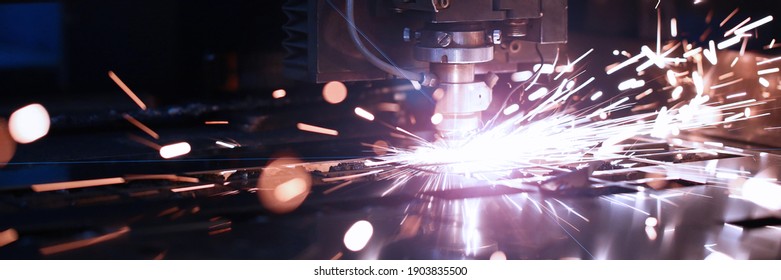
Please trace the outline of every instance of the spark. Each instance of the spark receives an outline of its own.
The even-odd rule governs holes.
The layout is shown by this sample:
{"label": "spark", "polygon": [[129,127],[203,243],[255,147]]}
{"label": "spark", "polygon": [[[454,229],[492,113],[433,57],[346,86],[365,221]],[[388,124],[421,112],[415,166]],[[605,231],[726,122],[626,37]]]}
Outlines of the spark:
{"label": "spark", "polygon": [[[574,65],[575,65],[585,58],[587,56],[595,50],[592,48],[580,56],[574,61],[568,64],[564,67],[565,70],[572,71]],[[561,71],[554,79],[554,80],[558,80],[562,75],[566,73],[566,71]]]}
{"label": "spark", "polygon": [[740,42],[742,38],[741,36],[734,36],[730,38],[719,43],[718,42],[717,48],[720,50],[722,50],[730,47]]}
{"label": "spark", "polygon": [[602,91],[598,91],[594,93],[590,98],[591,101],[595,101],[600,98],[603,94],[603,92]]}
{"label": "spark", "polygon": [[670,25],[671,31],[671,37],[677,37],[678,35],[677,21],[676,18],[672,18],[671,21]]}
{"label": "spark", "polygon": [[766,49],[770,49],[775,48],[776,39],[774,38],[773,38],[766,48]]}
{"label": "spark", "polygon": [[351,251],[360,251],[367,245],[370,240],[372,236],[374,231],[373,227],[371,223],[365,220],[361,220],[356,222],[346,231],[343,241],[346,248]]}
{"label": "spark", "polygon": [[702,52],[702,48],[700,47],[693,49],[686,52],[683,55],[684,58],[687,58],[699,53]]}
{"label": "spark", "polygon": [[683,90],[684,89],[680,86],[678,86],[672,91],[671,96],[672,99],[675,100],[679,99],[681,97]]}
{"label": "spark", "polygon": [[282,98],[286,96],[286,91],[283,89],[277,89],[272,92],[272,96],[274,99],[278,99]]}
{"label": "spark", "polygon": [[759,79],[758,80],[761,85],[766,88],[770,86],[770,84],[768,80],[763,77],[759,77]]}
{"label": "spark", "polygon": [[672,86],[677,86],[678,82],[677,83],[677,78],[675,72],[671,70],[668,70],[666,74],[666,76],[668,83]]}
{"label": "spark", "polygon": [[123,114],[123,118],[124,118],[129,122],[149,135],[153,138],[155,139],[159,139],[159,134],[154,131],[150,128],[131,116],[127,114]]}
{"label": "spark", "polygon": [[44,192],[64,190],[70,189],[81,188],[86,188],[90,187],[112,185],[117,184],[121,184],[126,182],[124,178],[120,177],[115,177],[113,178],[108,178],[85,180],[62,182],[55,183],[35,184],[31,185],[31,189],[36,192]]}
{"label": "spark", "polygon": [[628,59],[621,63],[616,66],[612,67],[605,72],[609,75],[610,75],[627,66],[635,63],[639,61],[645,54],[641,53],[637,55]]}
{"label": "spark", "polygon": [[736,8],[718,25],[721,27],[723,27],[730,19],[736,15],[739,10],[739,8]]}
{"label": "spark", "polygon": [[747,95],[747,93],[745,92],[740,92],[742,93],[737,93],[728,95],[727,94],[726,99],[731,99],[739,97],[743,97]]}
{"label": "spark", "polygon": [[229,124],[229,121],[205,121],[204,124],[207,125],[225,125]]}
{"label": "spark", "polygon": [[748,23],[751,19],[751,17],[749,17],[731,29],[726,32],[725,31],[724,37],[727,37],[733,34],[737,34],[735,32],[744,25]]}
{"label": "spark", "polygon": [[338,131],[331,129],[321,127],[303,123],[298,123],[297,126],[298,129],[304,131],[315,133],[323,134],[327,135],[338,136]]}
{"label": "spark", "polygon": [[718,57],[717,57],[715,44],[713,40],[709,41],[709,49],[704,49],[703,54],[709,62],[713,65],[717,65],[718,61]]}
{"label": "spark", "polygon": [[186,142],[180,142],[172,144],[166,145],[161,147],[159,151],[160,156],[165,159],[168,159],[181,156],[188,154],[191,150],[191,146]]}
{"label": "spark", "polygon": [[529,71],[523,71],[519,72],[516,72],[511,75],[511,81],[516,82],[524,82],[528,80],[533,76],[533,72]]}
{"label": "spark", "polygon": [[355,107],[354,112],[354,113],[360,117],[370,121],[374,121],[375,117],[373,114],[360,107]]}
{"label": "spark", "polygon": [[215,144],[223,147],[232,149],[237,147],[238,145],[225,142],[221,141],[215,141]]}
{"label": "spark", "polygon": [[758,27],[767,23],[768,23],[773,20],[773,16],[768,16],[766,17],[761,19],[757,21],[737,29],[733,32],[736,34],[742,34],[746,33],[746,31],[757,28]]}
{"label": "spark", "polygon": [[50,255],[64,252],[68,251],[82,248],[90,246],[117,238],[126,234],[131,231],[129,227],[123,227],[118,230],[113,232],[98,236],[82,240],[74,241],[50,246],[44,247],[39,250],[42,255]]}
{"label": "spark", "polygon": [[773,73],[775,73],[779,72],[779,68],[768,68],[770,69],[766,69],[758,70],[757,75],[765,75]]}
{"label": "spark", "polygon": [[506,115],[511,115],[516,112],[520,109],[520,106],[517,104],[512,104],[503,110],[503,114]]}
{"label": "spark", "polygon": [[781,56],[777,57],[776,57],[769,59],[764,60],[757,63],[757,65],[762,65],[767,64],[781,60]]}
{"label": "spark", "polygon": [[530,101],[534,101],[543,97],[549,93],[548,89],[544,87],[540,88],[528,96],[528,100]]}
{"label": "spark", "polygon": [[215,184],[207,184],[203,185],[193,186],[188,187],[176,188],[170,190],[175,193],[183,192],[187,192],[192,191],[205,189],[212,188],[216,186]]}
{"label": "spark", "polygon": [[736,65],[739,59],[739,57],[735,57],[731,63],[730,66],[732,68]]}
{"label": "spark", "polygon": [[109,71],[108,74],[111,79],[134,101],[142,110],[146,110],[148,108],[147,107],[141,99],[112,71]]}
{"label": "spark", "polygon": [[743,80],[743,78],[738,78],[738,79],[727,82],[720,84],[711,86],[710,89],[714,90],[717,89],[725,87],[742,82]]}

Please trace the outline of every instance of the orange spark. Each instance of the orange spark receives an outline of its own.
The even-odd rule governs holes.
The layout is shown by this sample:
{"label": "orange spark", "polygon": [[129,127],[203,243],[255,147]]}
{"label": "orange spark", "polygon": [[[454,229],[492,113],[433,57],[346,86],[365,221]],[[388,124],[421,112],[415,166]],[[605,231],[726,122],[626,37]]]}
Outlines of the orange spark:
{"label": "orange spark", "polygon": [[129,122],[149,135],[153,138],[155,139],[159,139],[159,134],[154,131],[150,128],[131,116],[127,114],[123,114],[123,118],[124,118]]}
{"label": "orange spark", "polygon": [[62,190],[80,188],[84,188],[98,186],[102,186],[116,184],[121,184],[126,182],[124,178],[118,177],[108,178],[85,180],[63,182],[53,183],[39,184],[35,184],[31,186],[32,190],[36,192],[44,192]]}
{"label": "orange spark", "polygon": [[114,239],[123,235],[130,231],[130,227],[123,227],[118,230],[114,232],[91,238],[70,242],[44,247],[39,250],[41,254],[48,255],[55,254],[72,250],[86,247],[110,240]]}
{"label": "orange spark", "polygon": [[111,79],[133,100],[142,110],[146,110],[148,108],[147,107],[139,97],[134,93],[133,92],[113,71],[109,71],[108,74]]}

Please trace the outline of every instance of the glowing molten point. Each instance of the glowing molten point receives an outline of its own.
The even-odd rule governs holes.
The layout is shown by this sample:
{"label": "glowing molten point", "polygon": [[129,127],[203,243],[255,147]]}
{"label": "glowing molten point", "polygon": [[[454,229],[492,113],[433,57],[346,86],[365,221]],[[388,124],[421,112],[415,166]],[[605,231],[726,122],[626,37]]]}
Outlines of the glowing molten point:
{"label": "glowing molten point", "polygon": [[369,221],[362,220],[353,224],[346,232],[343,240],[346,248],[352,251],[359,251],[363,249],[371,238],[373,234],[373,227]]}
{"label": "glowing molten point", "polygon": [[286,91],[283,89],[278,89],[272,92],[272,97],[276,99],[282,98],[286,96]]}
{"label": "glowing molten point", "polygon": [[167,159],[184,155],[188,154],[191,150],[191,146],[186,142],[177,143],[168,145],[161,147],[159,152],[161,157]]}
{"label": "glowing molten point", "polygon": [[336,104],[340,103],[346,99],[347,94],[347,90],[346,86],[342,83],[338,81],[333,81],[325,84],[322,92],[324,98],[327,102],[332,104]]}
{"label": "glowing molten point", "polygon": [[49,114],[43,106],[39,104],[31,104],[15,111],[9,118],[9,130],[12,137],[16,142],[24,144],[32,142],[46,135],[50,127],[50,121]]}

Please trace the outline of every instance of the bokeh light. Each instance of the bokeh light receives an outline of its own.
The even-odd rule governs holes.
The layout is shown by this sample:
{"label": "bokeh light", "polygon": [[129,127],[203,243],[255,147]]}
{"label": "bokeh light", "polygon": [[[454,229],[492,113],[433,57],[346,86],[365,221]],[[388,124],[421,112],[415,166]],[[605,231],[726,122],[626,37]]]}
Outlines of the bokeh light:
{"label": "bokeh light", "polygon": [[327,103],[336,104],[343,102],[347,96],[347,89],[345,85],[341,82],[337,81],[332,81],[325,84],[322,91],[323,96]]}
{"label": "bokeh light", "polygon": [[49,115],[46,109],[41,105],[36,103],[28,105],[17,110],[10,115],[8,127],[11,135],[16,142],[23,144],[34,142],[47,134],[51,124]]}
{"label": "bokeh light", "polygon": [[362,220],[355,223],[349,228],[345,234],[344,239],[344,244],[346,248],[352,251],[359,251],[363,249],[371,238],[373,234],[373,227],[371,223],[364,220]]}
{"label": "bokeh light", "polygon": [[308,172],[298,165],[302,163],[294,158],[282,157],[272,161],[264,168],[259,180],[257,193],[261,203],[269,210],[275,213],[285,213],[293,211],[301,205],[309,194],[312,183],[312,179]]}

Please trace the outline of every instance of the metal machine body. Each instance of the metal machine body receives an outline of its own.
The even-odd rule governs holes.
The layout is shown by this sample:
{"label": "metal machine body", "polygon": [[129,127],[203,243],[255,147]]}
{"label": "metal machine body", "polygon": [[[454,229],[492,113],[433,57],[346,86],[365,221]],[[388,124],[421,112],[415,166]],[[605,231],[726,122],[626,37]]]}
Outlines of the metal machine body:
{"label": "metal machine body", "polygon": [[[462,138],[481,127],[481,114],[488,108],[492,98],[492,88],[498,79],[494,73],[514,72],[525,69],[531,69],[530,65],[554,60],[561,46],[567,39],[567,0],[546,1],[536,0],[506,1],[417,1],[407,0],[359,1],[354,4],[355,16],[353,23],[344,12],[346,1],[321,0],[317,1],[289,1],[285,9],[290,19],[286,27],[288,39],[285,43],[288,53],[286,60],[286,73],[291,77],[319,82],[375,80],[395,77],[414,80],[429,88],[437,102],[435,112],[442,115],[442,121],[436,125],[441,137],[448,138]],[[421,73],[414,78],[378,70],[359,50],[346,34],[350,28],[355,28],[367,47],[375,56],[396,68]]]}

